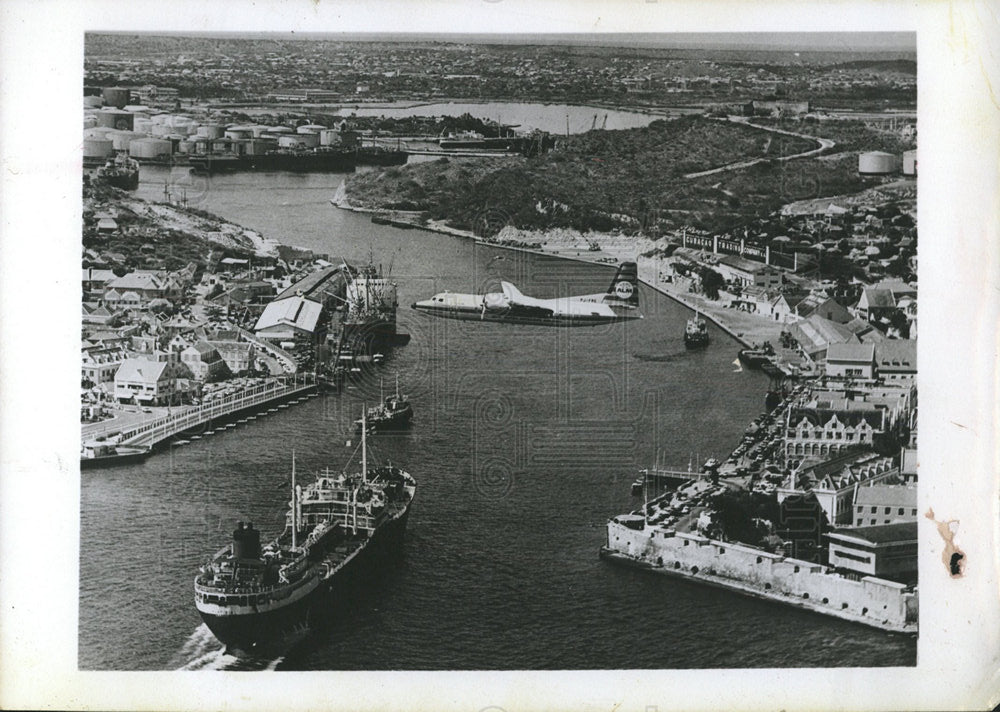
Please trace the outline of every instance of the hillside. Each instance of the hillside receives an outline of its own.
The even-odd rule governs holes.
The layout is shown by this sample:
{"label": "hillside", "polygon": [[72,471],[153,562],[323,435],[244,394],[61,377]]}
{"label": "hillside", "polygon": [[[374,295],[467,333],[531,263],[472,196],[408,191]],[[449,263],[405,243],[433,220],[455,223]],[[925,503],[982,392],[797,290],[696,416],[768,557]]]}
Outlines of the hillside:
{"label": "hillside", "polygon": [[[670,121],[657,121],[644,128],[615,131],[594,131],[564,139],[553,152],[529,159],[517,158],[475,159],[451,158],[377,172],[360,173],[349,178],[345,188],[348,202],[359,207],[424,211],[429,218],[443,220],[460,229],[478,229],[485,220],[491,225],[511,224],[523,228],[570,227],[581,230],[601,230],[669,227],[671,210],[743,212],[745,199],[754,200],[758,190],[741,182],[738,170],[695,180],[683,179],[685,174],[756,158],[772,159],[814,149],[817,145],[811,140],[776,135],[755,128],[693,116]],[[711,187],[733,181],[739,193]],[[783,162],[781,170],[798,170]]]}

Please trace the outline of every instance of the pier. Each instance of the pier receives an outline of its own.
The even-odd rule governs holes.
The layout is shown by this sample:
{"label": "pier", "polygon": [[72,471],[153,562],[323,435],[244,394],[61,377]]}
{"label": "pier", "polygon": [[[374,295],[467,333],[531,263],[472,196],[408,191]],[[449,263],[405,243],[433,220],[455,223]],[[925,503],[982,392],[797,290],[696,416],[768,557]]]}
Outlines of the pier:
{"label": "pier", "polygon": [[218,421],[223,421],[234,415],[290,399],[296,396],[311,396],[318,390],[318,384],[312,374],[301,374],[291,377],[278,379],[213,402],[187,408],[180,412],[126,426],[85,429],[84,440],[101,435],[116,437],[118,444],[140,447],[153,448],[173,436]]}

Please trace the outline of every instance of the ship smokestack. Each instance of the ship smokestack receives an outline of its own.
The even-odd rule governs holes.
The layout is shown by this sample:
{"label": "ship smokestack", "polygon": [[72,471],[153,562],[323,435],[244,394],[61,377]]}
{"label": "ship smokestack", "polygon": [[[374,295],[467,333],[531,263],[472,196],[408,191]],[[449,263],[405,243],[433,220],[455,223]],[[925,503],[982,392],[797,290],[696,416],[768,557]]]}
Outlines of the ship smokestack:
{"label": "ship smokestack", "polygon": [[258,530],[254,529],[252,522],[248,522],[245,528],[241,520],[237,523],[237,527],[233,534],[233,557],[236,559],[256,559],[260,558],[260,534]]}

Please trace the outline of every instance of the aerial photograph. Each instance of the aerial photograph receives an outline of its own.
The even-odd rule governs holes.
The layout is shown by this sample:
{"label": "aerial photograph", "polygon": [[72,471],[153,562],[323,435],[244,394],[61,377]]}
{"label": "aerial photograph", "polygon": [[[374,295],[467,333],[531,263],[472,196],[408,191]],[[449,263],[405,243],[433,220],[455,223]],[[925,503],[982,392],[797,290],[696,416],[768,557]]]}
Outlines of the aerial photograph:
{"label": "aerial photograph", "polygon": [[648,670],[745,668],[912,667],[918,663],[917,396],[917,37],[907,32],[644,34],[139,33],[87,31],[83,59],[79,565],[77,666],[82,671],[227,670],[231,671]]}

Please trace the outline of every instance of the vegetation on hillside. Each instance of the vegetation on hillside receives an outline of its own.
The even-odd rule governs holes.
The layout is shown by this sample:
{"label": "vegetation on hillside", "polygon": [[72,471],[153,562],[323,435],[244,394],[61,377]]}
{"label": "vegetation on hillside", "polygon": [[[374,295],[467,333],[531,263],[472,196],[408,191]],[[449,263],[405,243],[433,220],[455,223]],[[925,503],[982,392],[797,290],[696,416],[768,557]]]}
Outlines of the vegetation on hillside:
{"label": "vegetation on hillside", "polygon": [[[424,211],[429,218],[443,220],[456,228],[494,233],[507,224],[526,229],[569,228],[655,235],[685,226],[709,230],[727,230],[768,214],[790,201],[853,192],[865,187],[853,158],[779,161],[773,159],[814,148],[814,141],[775,135],[759,129],[697,117],[687,117],[673,121],[657,121],[644,128],[619,131],[592,131],[566,140],[550,153],[532,158],[450,159],[352,175],[346,186],[348,201],[360,207]],[[683,175],[750,159],[763,159],[754,165],[687,180]]]}

